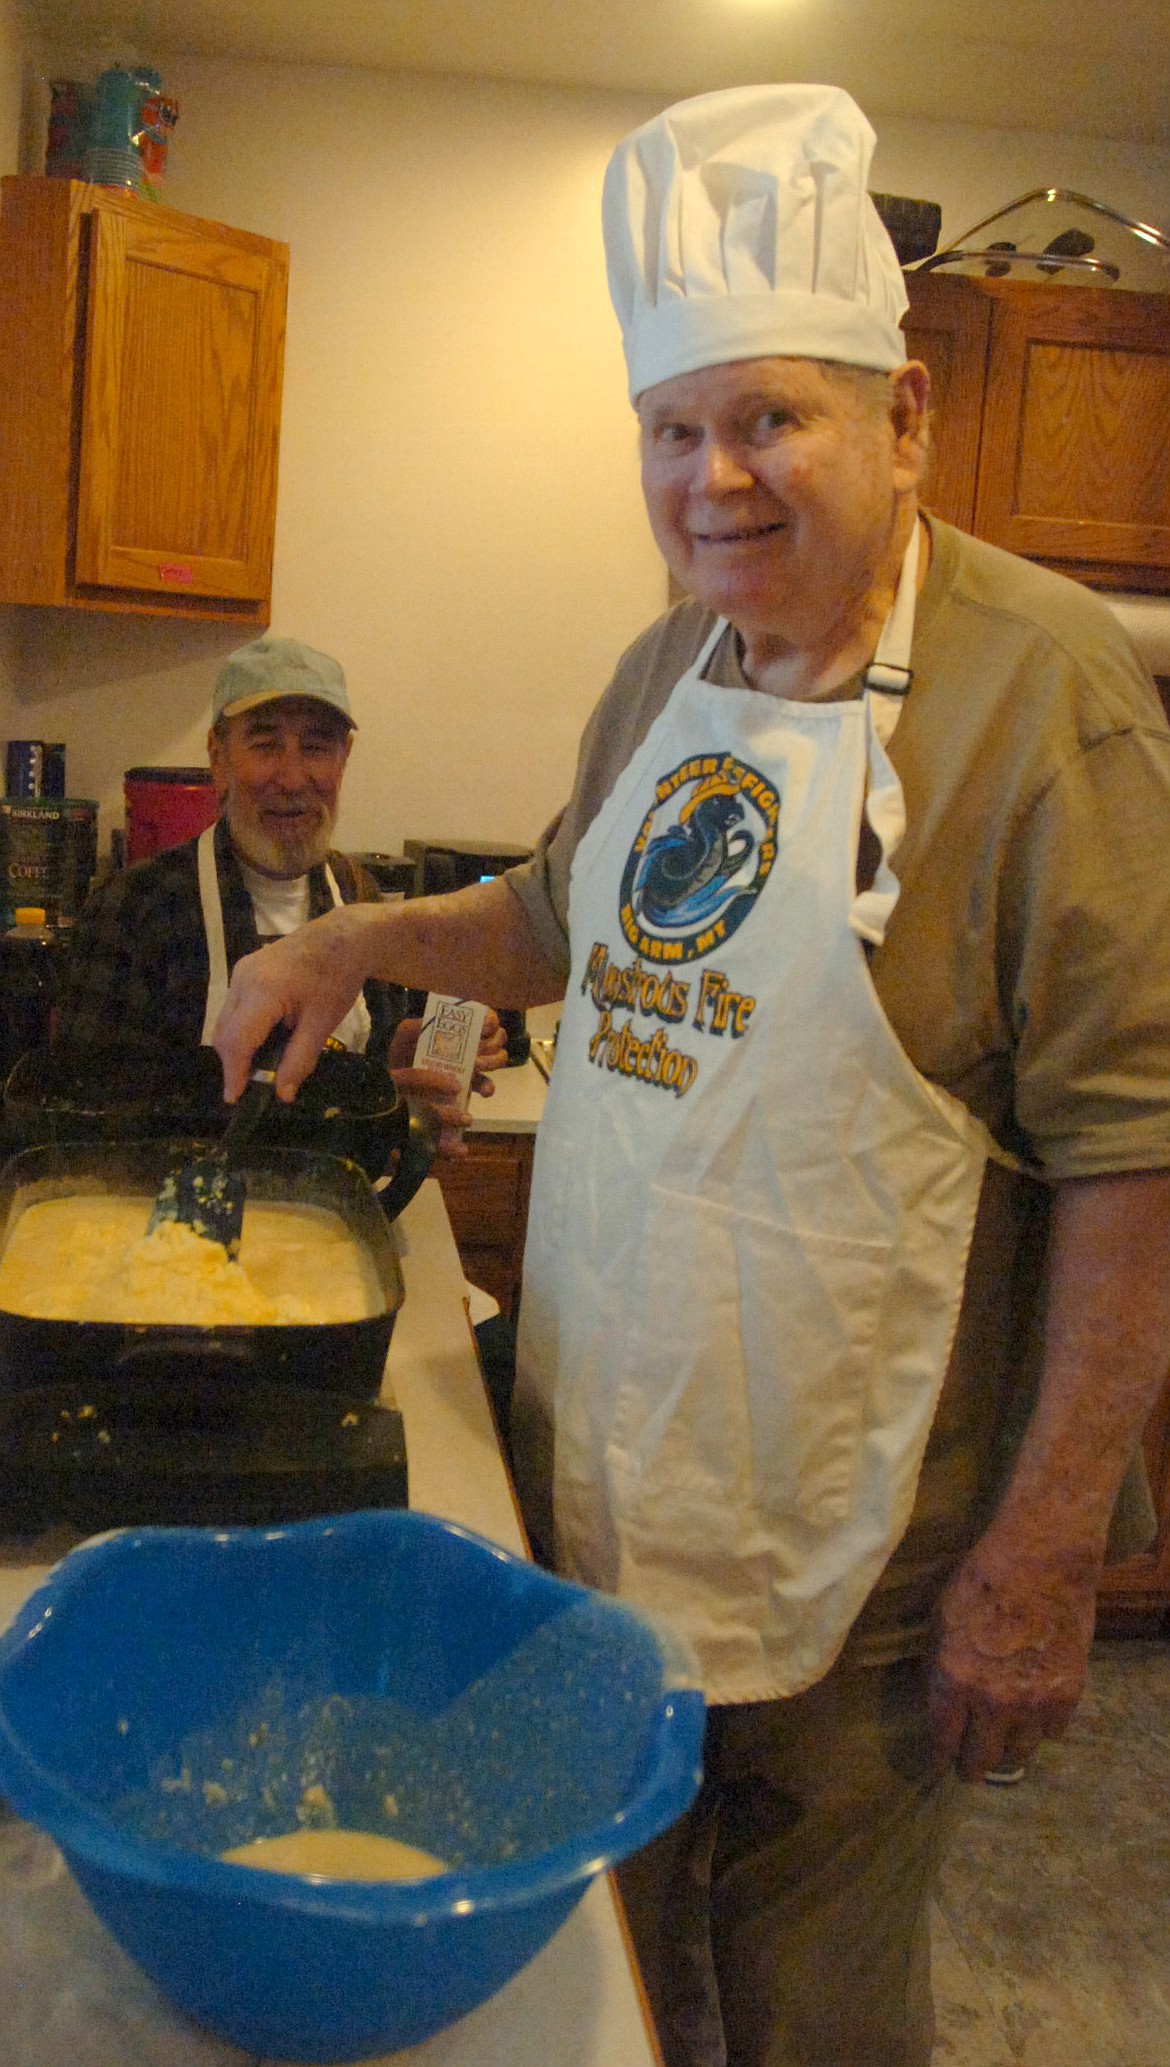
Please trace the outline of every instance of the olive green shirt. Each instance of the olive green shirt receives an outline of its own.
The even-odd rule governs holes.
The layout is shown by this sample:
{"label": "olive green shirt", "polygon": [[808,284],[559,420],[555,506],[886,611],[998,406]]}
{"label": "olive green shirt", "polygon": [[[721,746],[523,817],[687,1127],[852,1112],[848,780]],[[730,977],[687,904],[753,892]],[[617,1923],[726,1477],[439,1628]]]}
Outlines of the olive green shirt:
{"label": "olive green shirt", "polygon": [[[871,953],[871,976],[896,1034],[919,1071],[960,1098],[1028,1175],[988,1166],[955,1350],[931,1436],[912,1523],[854,1634],[869,1655],[915,1647],[939,1584],[984,1524],[1034,1395],[1039,1285],[1051,1182],[1079,1176],[1170,1167],[1170,733],[1153,684],[1109,608],[1088,590],[929,519],[933,554],[915,615],[911,687],[889,751],[904,789],[908,827],[892,864],[901,889],[883,946]],[[530,862],[508,876],[549,959],[568,975],[569,872],[575,846],[713,626],[712,614],[686,601],[649,629],[626,653],[584,736],[573,796]],[[708,677],[741,688],[738,637],[729,631],[714,653]],[[833,693],[860,694],[860,679]]]}

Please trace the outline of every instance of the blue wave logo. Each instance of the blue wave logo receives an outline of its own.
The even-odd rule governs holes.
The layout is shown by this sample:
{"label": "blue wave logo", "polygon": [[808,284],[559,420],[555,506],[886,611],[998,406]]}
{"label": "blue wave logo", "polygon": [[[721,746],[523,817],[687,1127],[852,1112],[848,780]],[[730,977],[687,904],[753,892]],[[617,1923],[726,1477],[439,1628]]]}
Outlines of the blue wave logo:
{"label": "blue wave logo", "polygon": [[619,921],[626,939],[641,954],[655,961],[688,962],[726,941],[752,909],[775,861],[779,798],[775,787],[759,771],[729,755],[707,754],[688,758],[656,784],[654,802],[643,820],[622,874]]}

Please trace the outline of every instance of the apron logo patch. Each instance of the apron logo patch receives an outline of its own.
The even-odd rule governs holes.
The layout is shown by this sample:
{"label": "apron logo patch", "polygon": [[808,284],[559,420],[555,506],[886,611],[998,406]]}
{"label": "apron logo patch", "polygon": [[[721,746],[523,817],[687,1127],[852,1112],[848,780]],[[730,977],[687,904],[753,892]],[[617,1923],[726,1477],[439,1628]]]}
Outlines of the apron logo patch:
{"label": "apron logo patch", "polygon": [[686,963],[709,953],[734,933],[752,909],[775,861],[779,799],[775,786],[757,770],[730,754],[692,756],[657,782],[652,803],[635,838],[622,874],[619,915],[623,935],[639,955],[658,963]]}

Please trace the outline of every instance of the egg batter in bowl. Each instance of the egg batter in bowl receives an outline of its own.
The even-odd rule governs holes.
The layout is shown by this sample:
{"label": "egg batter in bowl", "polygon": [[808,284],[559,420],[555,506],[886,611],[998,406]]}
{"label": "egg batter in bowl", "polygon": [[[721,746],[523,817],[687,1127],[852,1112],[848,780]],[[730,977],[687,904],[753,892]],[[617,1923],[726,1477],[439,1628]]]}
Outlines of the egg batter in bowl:
{"label": "egg batter in bowl", "polygon": [[256,1839],[220,1854],[226,1862],[312,1878],[370,1881],[427,1879],[450,1870],[443,1861],[423,1849],[378,1833],[338,1829],[305,1829],[273,1837]]}

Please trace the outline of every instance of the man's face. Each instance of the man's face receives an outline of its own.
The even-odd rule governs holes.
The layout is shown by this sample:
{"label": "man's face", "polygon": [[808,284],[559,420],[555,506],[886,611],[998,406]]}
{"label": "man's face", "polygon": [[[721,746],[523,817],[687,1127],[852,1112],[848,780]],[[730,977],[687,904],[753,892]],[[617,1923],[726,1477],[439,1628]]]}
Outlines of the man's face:
{"label": "man's face", "polygon": [[723,364],[663,381],[639,398],[643,488],[654,536],[680,585],[751,638],[771,636],[809,649],[828,639],[890,572],[899,495],[913,490],[921,467],[922,409],[903,393],[904,375],[877,384],[836,377],[812,360],[770,358]]}
{"label": "man's face", "polygon": [[222,721],[209,735],[208,750],[213,781],[237,851],[252,867],[278,878],[295,878],[323,860],[330,846],[352,734],[343,717],[326,705],[303,698],[278,699]]}

